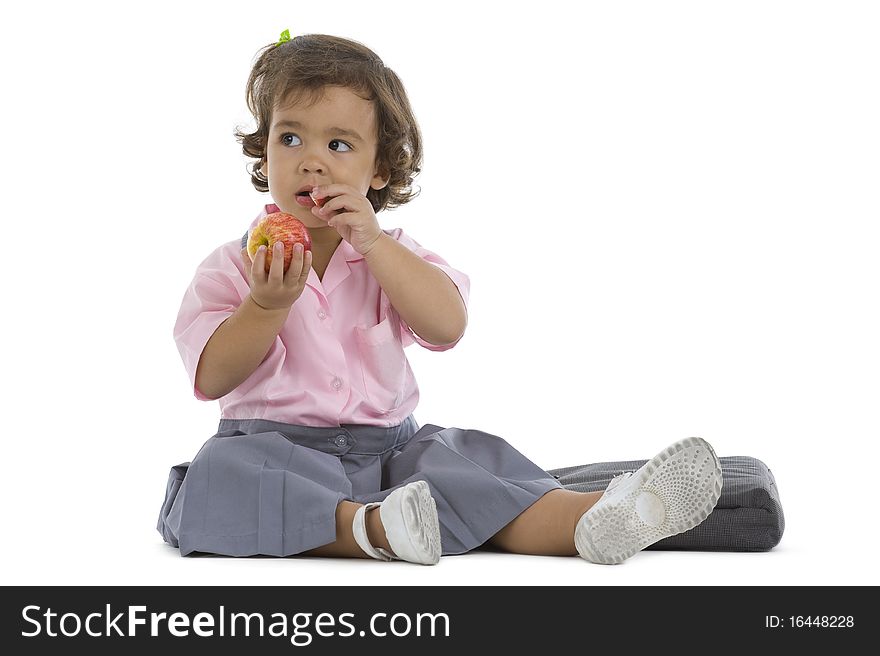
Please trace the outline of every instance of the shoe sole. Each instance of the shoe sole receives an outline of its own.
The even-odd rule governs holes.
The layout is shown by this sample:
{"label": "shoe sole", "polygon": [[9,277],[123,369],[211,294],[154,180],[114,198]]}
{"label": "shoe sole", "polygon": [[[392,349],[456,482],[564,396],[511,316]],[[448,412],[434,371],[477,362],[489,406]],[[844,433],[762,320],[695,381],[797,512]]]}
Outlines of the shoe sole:
{"label": "shoe sole", "polygon": [[720,496],[722,484],[722,475],[719,461],[712,447],[702,438],[685,438],[666,448],[586,512],[578,521],[575,532],[575,545],[580,555],[588,561],[600,564],[618,564],[655,542],[691,529],[701,523],[713,510]]}
{"label": "shoe sole", "polygon": [[408,485],[401,503],[406,531],[414,561],[423,564],[436,564],[439,560],[441,553],[441,542],[437,509],[428,484],[420,480]]}

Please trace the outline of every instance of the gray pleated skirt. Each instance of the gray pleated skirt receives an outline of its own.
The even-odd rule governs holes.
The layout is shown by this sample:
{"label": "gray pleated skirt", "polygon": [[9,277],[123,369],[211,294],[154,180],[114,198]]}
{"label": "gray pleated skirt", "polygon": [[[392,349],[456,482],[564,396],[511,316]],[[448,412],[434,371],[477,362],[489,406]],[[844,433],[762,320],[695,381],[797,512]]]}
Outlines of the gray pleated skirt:
{"label": "gray pleated skirt", "polygon": [[412,415],[397,427],[346,425],[339,427],[309,427],[264,420],[221,419],[218,432],[206,441],[192,461],[171,468],[157,527],[166,542],[179,549],[181,555],[199,552],[236,556],[261,555],[290,556],[336,541],[335,509],[342,499],[359,503],[380,501],[398,487],[419,479],[428,483],[438,509],[443,555],[461,554],[477,548],[547,492],[563,487],[553,476],[533,463],[501,438],[478,430],[440,427],[426,423],[421,429]]}

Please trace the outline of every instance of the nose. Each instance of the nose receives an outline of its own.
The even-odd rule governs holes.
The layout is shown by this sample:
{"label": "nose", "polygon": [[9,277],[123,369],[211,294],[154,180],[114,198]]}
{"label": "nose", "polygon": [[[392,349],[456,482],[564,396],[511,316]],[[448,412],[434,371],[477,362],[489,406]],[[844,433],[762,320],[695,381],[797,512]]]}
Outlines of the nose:
{"label": "nose", "polygon": [[303,153],[303,157],[299,166],[299,171],[301,174],[312,173],[324,174],[326,171],[326,165],[316,152],[309,150]]}
{"label": "nose", "polygon": [[303,160],[299,168],[301,174],[312,173],[324,174],[325,168],[322,164],[314,160]]}

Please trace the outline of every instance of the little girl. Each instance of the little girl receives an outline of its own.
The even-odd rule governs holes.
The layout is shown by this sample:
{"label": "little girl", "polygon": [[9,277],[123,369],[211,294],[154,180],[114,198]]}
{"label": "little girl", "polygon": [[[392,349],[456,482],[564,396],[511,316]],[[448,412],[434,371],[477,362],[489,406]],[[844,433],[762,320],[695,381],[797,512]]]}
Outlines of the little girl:
{"label": "little girl", "polygon": [[411,184],[422,162],[421,135],[401,80],[371,50],[356,42],[325,35],[289,36],[286,30],[279,41],[261,50],[247,82],[247,102],[257,124],[254,133],[236,133],[245,154],[256,159],[250,181],[273,198],[251,223],[251,230],[266,214],[281,211],[294,215],[309,228],[311,251],[297,247],[285,273],[281,249],[275,251],[267,274],[263,249],[252,260],[238,239],[219,246],[200,264],[181,304],[173,335],[198,400],[220,400],[220,427],[190,462],[171,469],[157,529],[183,556],[191,553],[342,556],[436,564],[441,555],[462,554],[485,544],[517,554],[578,555],[593,563],[618,563],[656,541],[694,527],[712,511],[721,491],[721,470],[713,449],[698,437],[675,442],[640,469],[615,478],[604,492],[580,493],[564,489],[556,479],[497,436],[477,430],[417,424],[413,416],[420,394],[403,348],[414,343],[436,352],[452,348],[462,339],[467,321],[469,278],[399,229],[382,230],[375,214],[412,200]]}

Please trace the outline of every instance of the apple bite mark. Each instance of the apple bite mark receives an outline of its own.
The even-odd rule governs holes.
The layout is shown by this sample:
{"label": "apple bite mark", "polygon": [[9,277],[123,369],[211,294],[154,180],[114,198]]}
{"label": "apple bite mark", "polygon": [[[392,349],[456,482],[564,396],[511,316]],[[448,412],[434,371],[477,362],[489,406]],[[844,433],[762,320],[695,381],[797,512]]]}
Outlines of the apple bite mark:
{"label": "apple bite mark", "polygon": [[283,245],[284,259],[283,272],[287,271],[293,256],[293,250],[295,243],[303,244],[303,253],[311,250],[311,239],[307,227],[295,217],[284,212],[276,212],[267,215],[254,227],[249,236],[246,248],[251,260],[255,260],[257,249],[262,245],[266,245],[265,260],[265,271],[269,273],[275,244],[280,241]]}

